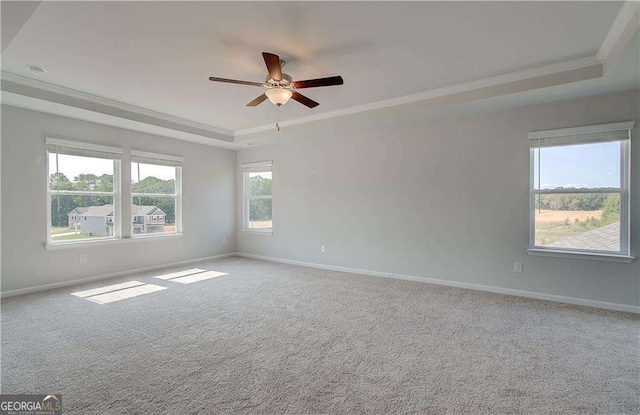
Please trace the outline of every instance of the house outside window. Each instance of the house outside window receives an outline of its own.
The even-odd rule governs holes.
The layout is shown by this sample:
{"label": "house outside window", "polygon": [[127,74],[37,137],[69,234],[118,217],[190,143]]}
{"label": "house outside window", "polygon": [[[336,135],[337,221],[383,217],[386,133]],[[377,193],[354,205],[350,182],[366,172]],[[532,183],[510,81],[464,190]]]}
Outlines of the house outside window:
{"label": "house outside window", "polygon": [[529,254],[561,256],[628,262],[634,259],[630,256],[630,159],[630,137],[634,122],[627,122],[530,133],[530,241]]}
{"label": "house outside window", "polygon": [[[65,244],[100,239],[115,239],[120,237],[119,225],[120,213],[118,208],[121,195],[119,186],[120,166],[123,150],[111,147],[52,138],[46,138],[46,167],[48,180],[47,205],[48,211],[47,244]],[[106,216],[110,214],[112,218],[111,225],[105,227]],[[82,221],[77,220],[82,213]]]}
{"label": "house outside window", "polygon": [[181,184],[183,159],[179,157],[131,150],[131,159],[132,205],[132,233],[133,237],[154,236],[168,234],[182,234],[182,191]]}
{"label": "house outside window", "polygon": [[272,233],[273,229],[272,192],[272,161],[261,161],[263,162],[247,163],[243,164],[243,228],[245,231],[266,233]]}

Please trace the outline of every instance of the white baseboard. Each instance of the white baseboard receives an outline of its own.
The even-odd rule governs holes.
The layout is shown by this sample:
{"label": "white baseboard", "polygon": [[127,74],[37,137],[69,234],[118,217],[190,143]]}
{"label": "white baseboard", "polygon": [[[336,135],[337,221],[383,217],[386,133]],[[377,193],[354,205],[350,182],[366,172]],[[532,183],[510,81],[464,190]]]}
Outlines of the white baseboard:
{"label": "white baseboard", "polygon": [[593,300],[562,296],[521,290],[491,286],[417,276],[351,268],[298,261],[258,255],[237,252],[152,266],[97,276],[66,281],[32,287],[0,292],[0,298],[4,298],[71,286],[102,280],[162,269],[177,266],[237,256],[242,257],[286,264],[364,275],[398,279],[454,287],[543,300],[591,307],[640,314],[640,307],[622,304],[604,302]]}
{"label": "white baseboard", "polygon": [[236,253],[237,256],[267,261],[301,266],[364,275],[398,279],[454,287],[463,288],[494,293],[510,295],[543,300],[591,307],[640,314],[640,307],[636,306],[598,301],[586,299],[548,294],[514,289],[491,286],[432,278],[414,276],[384,272],[358,269],[336,266],[305,262],[257,255],[244,253]]}
{"label": "white baseboard", "polygon": [[84,278],[65,281],[20,289],[6,291],[0,292],[0,298],[4,298],[34,293],[54,289],[77,285],[85,283],[108,279],[157,270],[177,266],[237,256],[236,252],[219,255],[163,264],[140,268],[119,272]]}

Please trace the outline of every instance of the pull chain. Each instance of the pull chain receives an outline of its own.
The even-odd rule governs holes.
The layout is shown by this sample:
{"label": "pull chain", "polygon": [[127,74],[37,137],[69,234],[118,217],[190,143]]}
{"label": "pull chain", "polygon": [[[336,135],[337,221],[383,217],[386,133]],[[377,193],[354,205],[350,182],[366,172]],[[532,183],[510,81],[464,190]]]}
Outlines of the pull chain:
{"label": "pull chain", "polygon": [[280,131],[279,120],[279,111],[280,105],[276,105],[276,131],[278,132]]}

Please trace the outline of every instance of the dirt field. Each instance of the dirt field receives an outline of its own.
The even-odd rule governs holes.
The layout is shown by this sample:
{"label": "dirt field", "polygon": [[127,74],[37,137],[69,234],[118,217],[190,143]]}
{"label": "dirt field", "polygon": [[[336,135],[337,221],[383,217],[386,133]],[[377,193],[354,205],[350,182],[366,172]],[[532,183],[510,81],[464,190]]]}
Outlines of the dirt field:
{"label": "dirt field", "polygon": [[583,222],[589,218],[601,219],[602,215],[602,210],[592,211],[565,211],[543,210],[540,213],[536,208],[536,223],[548,223],[563,222],[568,218],[571,223],[575,222],[575,218]]}
{"label": "dirt field", "polygon": [[272,228],[272,221],[270,220],[268,221],[255,221],[249,222],[249,229],[268,229]]}
{"label": "dirt field", "polygon": [[536,209],[535,224],[535,237],[536,245],[543,246],[566,238],[572,236],[587,232],[598,227],[605,225],[609,223],[601,223],[602,215],[603,211],[565,211],[543,210],[540,212]]}

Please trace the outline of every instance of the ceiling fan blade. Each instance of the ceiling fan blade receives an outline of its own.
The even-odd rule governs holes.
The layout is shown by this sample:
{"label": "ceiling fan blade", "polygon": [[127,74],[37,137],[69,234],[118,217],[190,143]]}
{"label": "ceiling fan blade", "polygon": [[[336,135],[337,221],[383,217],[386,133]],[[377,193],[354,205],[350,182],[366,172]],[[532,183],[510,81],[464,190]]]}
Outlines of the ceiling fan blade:
{"label": "ceiling fan blade", "polygon": [[262,54],[269,73],[269,76],[273,79],[277,81],[282,81],[282,71],[279,56],[267,52],[263,52]]}
{"label": "ceiling fan blade", "polygon": [[253,86],[263,86],[263,84],[262,83],[246,81],[237,80],[222,78],[213,77],[209,77],[209,81],[221,82],[237,84]]}
{"label": "ceiling fan blade", "polygon": [[246,106],[248,106],[253,107],[258,105],[267,99],[266,93],[265,95],[263,92],[263,94],[259,96],[252,101],[247,104]]}
{"label": "ceiling fan blade", "polygon": [[330,86],[337,85],[343,85],[344,82],[341,76],[336,76],[332,77],[323,78],[300,81],[295,81],[294,84],[295,88],[301,89],[302,88],[309,88]]}
{"label": "ceiling fan blade", "polygon": [[291,91],[293,92],[292,99],[293,99],[310,108],[314,108],[320,104],[303,95],[295,91]]}

